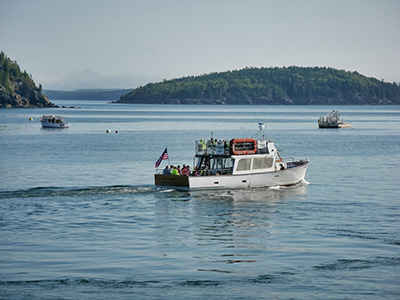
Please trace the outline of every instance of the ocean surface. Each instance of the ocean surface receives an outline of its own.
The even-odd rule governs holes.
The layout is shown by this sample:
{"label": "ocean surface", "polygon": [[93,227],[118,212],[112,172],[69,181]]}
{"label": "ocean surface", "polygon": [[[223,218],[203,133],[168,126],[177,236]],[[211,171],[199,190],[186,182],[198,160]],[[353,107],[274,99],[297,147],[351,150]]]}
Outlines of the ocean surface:
{"label": "ocean surface", "polygon": [[[112,104],[98,101],[53,101],[57,104],[76,108],[42,109],[0,109],[0,299],[375,299],[400,299],[400,106],[177,106]],[[183,192],[155,188],[153,184],[154,164],[167,146],[171,164],[193,164],[194,141],[199,139],[245,137],[252,137],[258,130],[258,122],[265,122],[267,137],[274,141],[282,156],[310,160],[305,182],[297,187],[224,191]],[[339,110],[345,120],[352,122],[352,129],[318,129],[317,119],[334,109]],[[71,125],[69,129],[42,129],[38,118],[44,114],[59,114],[68,118]]]}

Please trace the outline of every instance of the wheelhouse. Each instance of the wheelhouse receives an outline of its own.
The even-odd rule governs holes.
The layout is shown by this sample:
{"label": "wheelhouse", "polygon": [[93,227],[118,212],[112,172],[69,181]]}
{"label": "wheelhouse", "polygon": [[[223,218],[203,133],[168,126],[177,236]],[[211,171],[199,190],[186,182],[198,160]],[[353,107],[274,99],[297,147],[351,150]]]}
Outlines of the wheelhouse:
{"label": "wheelhouse", "polygon": [[221,140],[213,140],[206,143],[202,140],[196,142],[196,152],[193,164],[199,176],[250,174],[268,172],[285,168],[285,164],[276,165],[281,159],[272,141],[262,140],[257,141],[253,139],[233,139],[229,141]]}

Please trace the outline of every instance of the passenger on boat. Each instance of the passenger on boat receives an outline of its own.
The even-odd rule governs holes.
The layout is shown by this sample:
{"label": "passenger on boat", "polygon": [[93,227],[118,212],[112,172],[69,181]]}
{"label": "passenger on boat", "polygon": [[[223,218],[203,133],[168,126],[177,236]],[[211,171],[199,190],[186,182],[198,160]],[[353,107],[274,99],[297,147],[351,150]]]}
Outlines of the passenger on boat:
{"label": "passenger on boat", "polygon": [[204,162],[206,168],[210,168],[210,157],[208,156],[206,156]]}
{"label": "passenger on boat", "polygon": [[185,176],[189,176],[189,166],[184,166],[181,172],[181,175]]}
{"label": "passenger on boat", "polygon": [[217,140],[214,140],[212,137],[211,140],[207,141],[207,148],[209,149],[209,153],[214,154],[215,154],[215,152],[216,144]]}
{"label": "passenger on boat", "polygon": [[206,152],[207,148],[205,141],[202,139],[201,138],[200,142],[202,149],[203,152]]}
{"label": "passenger on boat", "polygon": [[168,165],[164,168],[163,173],[163,175],[170,175],[171,173],[171,171]]}
{"label": "passenger on boat", "polygon": [[198,171],[198,167],[197,166],[191,171],[190,176],[199,176]]}
{"label": "passenger on boat", "polygon": [[180,175],[178,171],[177,167],[173,166],[173,170],[171,171],[171,175]]}

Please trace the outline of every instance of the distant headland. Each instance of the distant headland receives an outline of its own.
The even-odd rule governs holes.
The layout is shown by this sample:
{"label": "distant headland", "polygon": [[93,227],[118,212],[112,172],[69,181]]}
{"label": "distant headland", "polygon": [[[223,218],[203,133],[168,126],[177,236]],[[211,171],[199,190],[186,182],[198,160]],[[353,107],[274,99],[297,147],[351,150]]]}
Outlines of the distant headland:
{"label": "distant headland", "polygon": [[0,52],[0,108],[33,108],[56,107],[43,93],[41,84],[37,87],[32,78],[26,71],[22,72],[21,71],[16,61],[13,61],[6,56],[4,52]]}
{"label": "distant headland", "polygon": [[315,105],[383,105],[400,104],[400,86],[396,83],[390,83],[364,76],[358,73],[323,67],[298,67],[292,66],[277,68],[247,68],[240,70],[231,71],[179,78],[156,83],[151,83],[137,88],[122,96],[116,103],[159,104],[194,104],[198,105],[205,104],[211,105],[215,104],[226,105]]}
{"label": "distant headland", "polygon": [[50,99],[59,100],[87,100],[110,101],[119,100],[121,96],[133,90],[131,89],[83,89],[70,91],[56,90],[49,90],[45,89],[44,92]]}

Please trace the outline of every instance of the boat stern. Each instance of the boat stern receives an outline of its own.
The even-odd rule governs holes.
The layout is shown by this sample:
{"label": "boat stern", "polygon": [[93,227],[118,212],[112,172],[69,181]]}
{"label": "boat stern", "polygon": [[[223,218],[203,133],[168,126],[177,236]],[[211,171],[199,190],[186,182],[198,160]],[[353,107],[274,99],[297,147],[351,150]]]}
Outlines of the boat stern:
{"label": "boat stern", "polygon": [[155,181],[155,186],[162,187],[175,188],[184,190],[188,190],[189,188],[189,178],[188,176],[174,175],[170,175],[156,174],[154,175]]}

